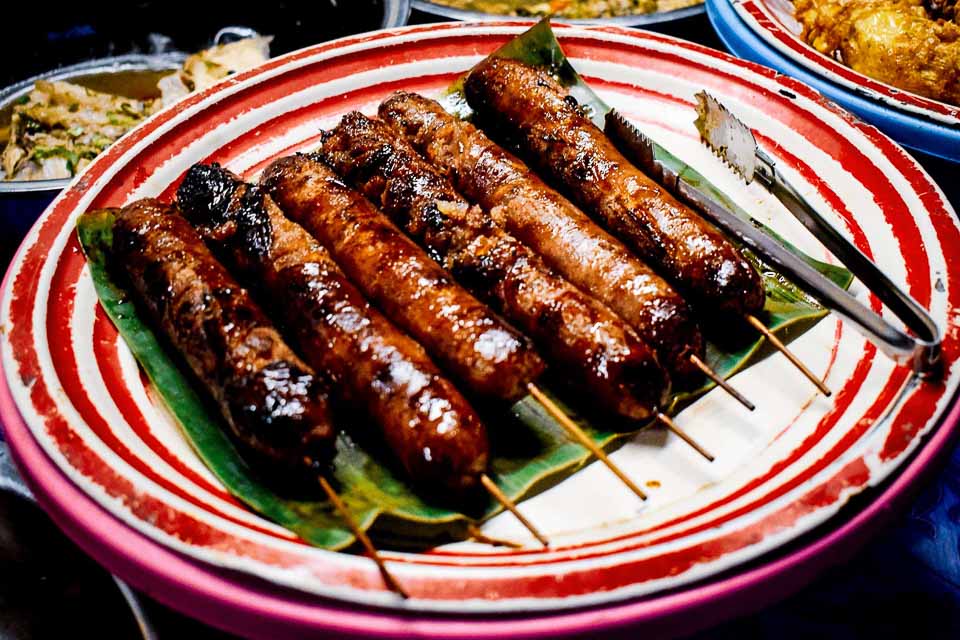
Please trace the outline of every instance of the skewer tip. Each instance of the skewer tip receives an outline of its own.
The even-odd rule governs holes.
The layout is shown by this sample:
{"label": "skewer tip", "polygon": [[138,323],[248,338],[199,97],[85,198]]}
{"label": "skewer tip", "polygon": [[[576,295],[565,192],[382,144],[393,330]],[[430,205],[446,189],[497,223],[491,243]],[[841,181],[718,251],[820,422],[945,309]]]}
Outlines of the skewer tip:
{"label": "skewer tip", "polygon": [[663,423],[668,429],[683,440],[701,455],[710,462],[714,461],[715,457],[706,450],[695,440],[684,431],[668,416],[662,412],[656,414],[656,419]]}
{"label": "skewer tip", "polygon": [[629,489],[644,502],[648,497],[645,492],[630,479],[580,427],[535,384],[531,382],[527,386],[529,392],[554,419],[578,442],[588,450],[599,460]]}
{"label": "skewer tip", "polygon": [[755,316],[750,313],[744,316],[748,323],[760,333],[779,351],[809,380],[814,384],[821,393],[828,397],[832,395],[831,391],[794,353],[771,331]]}
{"label": "skewer tip", "polygon": [[379,552],[373,544],[369,537],[356,521],[346,505],[324,476],[320,475],[318,478],[319,484],[354,536],[361,544],[369,557],[374,561],[387,587],[404,599],[409,599],[409,595],[389,570]]}
{"label": "skewer tip", "polygon": [[477,525],[471,524],[468,528],[470,539],[482,544],[486,544],[497,547],[506,547],[512,549],[519,549],[523,547],[521,543],[511,540],[493,537],[484,534]]}
{"label": "skewer tip", "polygon": [[549,541],[518,509],[516,505],[510,498],[506,496],[487,474],[482,474],[480,478],[482,484],[487,491],[506,509],[511,512],[524,527],[545,547],[549,547]]}
{"label": "skewer tip", "polygon": [[695,366],[711,380],[741,404],[751,411],[755,410],[756,406],[740,392],[734,388],[722,377],[711,368],[704,361],[694,354],[690,354],[689,359]]}

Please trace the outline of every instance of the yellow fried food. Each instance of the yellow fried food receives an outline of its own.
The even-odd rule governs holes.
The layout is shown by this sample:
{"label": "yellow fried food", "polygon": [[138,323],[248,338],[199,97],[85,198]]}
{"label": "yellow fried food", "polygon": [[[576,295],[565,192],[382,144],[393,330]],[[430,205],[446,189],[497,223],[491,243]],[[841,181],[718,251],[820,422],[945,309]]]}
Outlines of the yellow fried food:
{"label": "yellow fried food", "polygon": [[803,27],[802,38],[820,52],[838,59],[858,72],[908,91],[954,104],[960,104],[960,27],[952,20],[944,18],[956,16],[956,4],[938,5],[933,12],[920,0],[794,0],[795,15]]}
{"label": "yellow fried food", "polygon": [[[501,15],[532,16],[552,16],[570,19],[587,19],[649,13],[658,10],[658,0],[436,0],[441,4],[461,9]],[[691,0],[686,4],[694,4],[701,0]]]}

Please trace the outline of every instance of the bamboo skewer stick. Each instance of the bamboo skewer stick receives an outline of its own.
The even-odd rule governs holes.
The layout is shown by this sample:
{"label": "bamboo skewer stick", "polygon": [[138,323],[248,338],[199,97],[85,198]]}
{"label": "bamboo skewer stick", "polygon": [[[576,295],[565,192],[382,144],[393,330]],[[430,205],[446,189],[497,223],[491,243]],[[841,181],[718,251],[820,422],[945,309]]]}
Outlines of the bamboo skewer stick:
{"label": "bamboo skewer stick", "polygon": [[670,417],[663,413],[657,413],[655,418],[662,423],[671,431],[683,440],[693,448],[701,455],[709,461],[713,462],[715,458],[690,436],[677,426],[675,422]]}
{"label": "bamboo skewer stick", "polygon": [[544,547],[549,547],[549,540],[520,512],[514,502],[502,492],[487,474],[481,474],[481,482],[487,490],[502,506],[513,514]]}
{"label": "bamboo skewer stick", "polygon": [[352,532],[364,548],[368,555],[376,564],[387,587],[405,599],[410,597],[386,566],[385,562],[380,554],[368,536],[360,527],[345,504],[327,480],[322,474],[319,478],[319,483],[328,498]]}
{"label": "bamboo skewer stick", "polygon": [[471,524],[467,527],[471,539],[479,543],[500,547],[505,547],[513,549],[518,549],[523,547],[523,545],[515,541],[488,536],[482,532],[477,525]]}
{"label": "bamboo skewer stick", "polygon": [[770,331],[759,319],[749,314],[744,316],[748,323],[759,332],[799,370],[826,396],[831,396],[831,390],[792,353],[775,334]]}
{"label": "bamboo skewer stick", "polygon": [[711,380],[730,395],[744,406],[751,411],[755,410],[755,405],[738,391],[731,386],[728,382],[713,370],[695,354],[690,354],[689,359],[694,365]]}
{"label": "bamboo skewer stick", "polygon": [[647,495],[613,462],[609,458],[601,448],[547,396],[533,383],[528,383],[527,388],[530,393],[544,408],[550,415],[556,419],[573,438],[587,449],[612,471],[633,493],[643,500],[647,500]]}

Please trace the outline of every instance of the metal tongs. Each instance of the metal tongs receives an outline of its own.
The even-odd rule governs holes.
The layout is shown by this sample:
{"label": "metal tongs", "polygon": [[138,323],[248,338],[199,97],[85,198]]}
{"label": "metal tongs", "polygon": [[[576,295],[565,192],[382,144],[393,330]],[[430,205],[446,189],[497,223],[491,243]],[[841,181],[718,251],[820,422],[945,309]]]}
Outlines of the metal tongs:
{"label": "metal tongs", "polygon": [[916,335],[910,335],[893,326],[846,291],[814,269],[795,252],[764,231],[748,217],[732,212],[728,207],[687,180],[659,158],[656,144],[613,109],[606,116],[606,132],[632,161],[714,224],[750,248],[763,260],[794,281],[822,304],[856,326],[860,332],[890,357],[900,363],[909,365],[922,378],[936,378],[942,373],[940,330],[924,308],[895,284],[871,261],[817,212],[778,172],[774,161],[758,147],[752,132],[712,96],[700,91],[696,96],[699,103],[696,123],[703,141],[734,169],[747,183],[756,180],[780,200],[785,207]]}

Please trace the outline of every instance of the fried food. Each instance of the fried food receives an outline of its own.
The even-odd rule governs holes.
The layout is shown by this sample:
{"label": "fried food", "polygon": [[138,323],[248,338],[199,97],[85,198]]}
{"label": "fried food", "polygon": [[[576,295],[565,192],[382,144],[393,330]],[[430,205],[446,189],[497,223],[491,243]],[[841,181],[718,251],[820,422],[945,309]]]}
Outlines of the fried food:
{"label": "fried food", "polygon": [[960,27],[957,23],[957,3],[947,0],[856,0],[794,0],[795,15],[803,28],[801,38],[819,51],[839,60],[856,71],[875,79],[923,96],[960,105]]}

